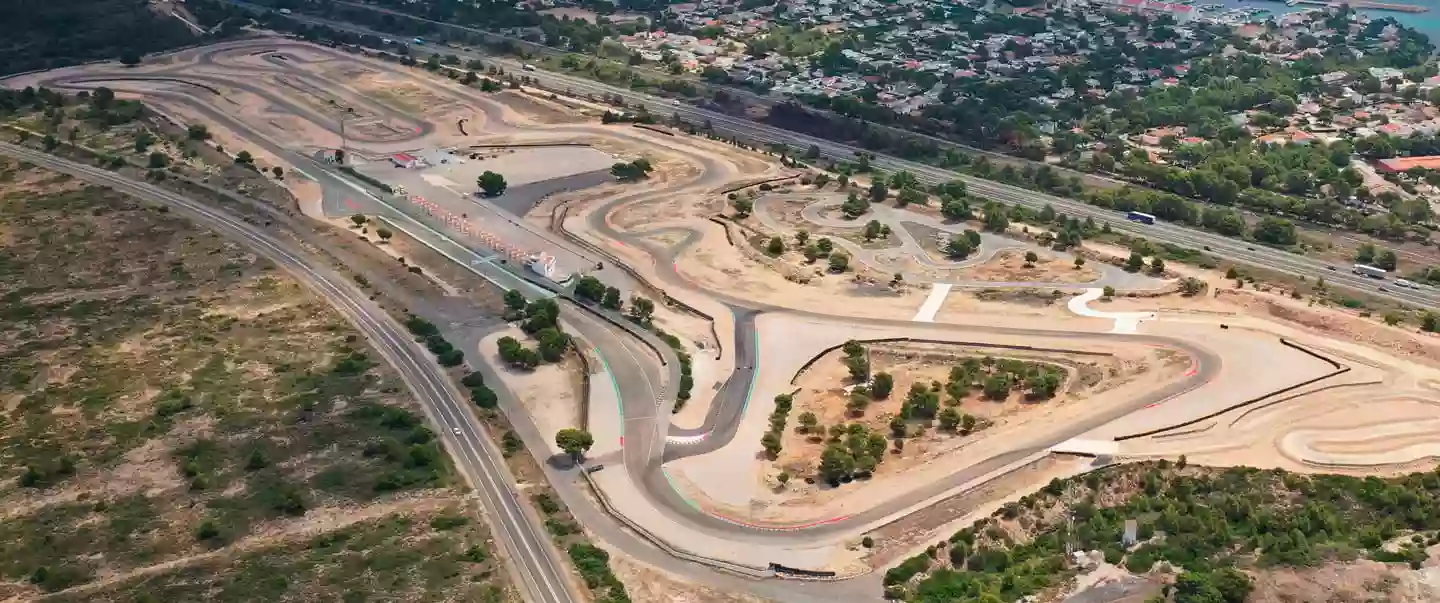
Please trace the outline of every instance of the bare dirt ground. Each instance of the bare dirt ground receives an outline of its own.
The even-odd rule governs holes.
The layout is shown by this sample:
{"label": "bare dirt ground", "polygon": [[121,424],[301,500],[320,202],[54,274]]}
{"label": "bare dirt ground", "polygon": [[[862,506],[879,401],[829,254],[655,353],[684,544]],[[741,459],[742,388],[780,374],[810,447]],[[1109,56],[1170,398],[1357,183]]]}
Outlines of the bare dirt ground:
{"label": "bare dirt ground", "polygon": [[[1118,299],[1104,306],[1106,310],[1162,309],[1162,320],[1229,322],[1322,342],[1349,362],[1365,361],[1381,383],[1342,394],[1326,390],[1240,418],[1205,435],[1174,436],[1169,442],[1144,442],[1131,451],[1139,458],[1190,453],[1191,460],[1228,464],[1295,463],[1319,470],[1338,470],[1315,463],[1321,458],[1369,461],[1337,469],[1357,473],[1385,473],[1434,465],[1429,434],[1440,430],[1431,423],[1434,377],[1424,377],[1423,367],[1440,358],[1434,338],[1379,324],[1378,318],[1292,300],[1282,294],[1247,290],[1194,298]],[[887,286],[888,274],[818,274],[792,251],[777,260],[767,258],[753,245],[753,228],[730,226],[734,247],[726,242],[726,229],[705,219],[726,209],[726,202],[713,189],[690,184],[701,173],[697,159],[713,160],[722,180],[747,180],[779,170],[769,158],[695,137],[678,136],[666,141],[622,126],[588,132],[606,150],[624,156],[651,156],[661,168],[651,183],[607,186],[574,197],[582,218],[587,204],[625,194],[635,198],[610,216],[612,224],[638,232],[659,225],[685,225],[705,234],[676,264],[681,275],[704,288],[785,307],[845,316],[910,318],[924,299],[926,292]],[[380,154],[394,148],[452,144],[463,140],[451,127],[462,110],[440,92],[459,86],[443,78],[417,74],[392,87],[363,72],[368,59],[355,58],[360,71],[337,75],[334,64],[310,67],[317,76],[354,82],[344,98],[369,95],[381,104],[436,121],[436,134],[399,145],[372,144],[367,150]],[[945,302],[936,320],[965,324],[1075,325],[1062,301],[1046,292],[956,291]],[[286,144],[333,146],[334,135],[294,118],[267,112],[263,99],[235,91],[235,113]],[[1048,402],[1030,412],[997,415],[997,424],[977,436],[1016,437],[1061,423],[1084,406],[1069,392],[1063,403]],[[509,92],[494,96],[507,104],[500,113],[517,124],[565,126],[570,115],[540,99],[505,99]],[[1138,393],[1142,381],[1164,381],[1180,370],[1155,357],[1134,360],[1160,366],[1085,404],[1109,403]],[[567,221],[576,234],[631,260],[642,273],[651,270],[653,260],[583,229],[583,218]],[[771,517],[804,516],[836,500],[834,496],[814,495],[771,507]],[[662,324],[694,342],[707,336],[695,321],[675,316]],[[444,260],[434,260],[442,281],[465,293],[463,269],[445,273]],[[11,394],[0,399],[9,413],[26,407],[26,396]],[[907,478],[935,475],[937,463],[916,463]],[[163,448],[133,452],[144,464],[166,456]],[[883,493],[848,498],[851,504],[874,504]],[[1225,278],[1201,271],[1213,289],[1229,285]],[[658,247],[679,241],[671,233],[649,237]],[[16,229],[0,226],[0,240],[11,242]],[[878,478],[871,489],[891,489],[897,482]],[[696,391],[704,390],[703,369],[696,364]],[[203,433],[213,425],[184,423],[184,428]],[[153,487],[174,489],[176,477],[170,476]],[[58,368],[46,373],[62,380],[72,368]],[[369,132],[365,124],[359,131],[383,140],[383,127]],[[480,132],[485,117],[476,114],[470,129]],[[726,327],[716,325],[720,341],[731,341]],[[1014,271],[1012,257],[993,270]],[[686,412],[702,412],[705,406],[698,398]],[[1072,268],[1066,264],[1046,271],[1057,276]],[[689,302],[703,294],[676,291]],[[1212,448],[1241,442],[1249,449]],[[715,379],[722,379],[727,368],[717,365]],[[1387,441],[1381,448],[1372,432],[1382,434]],[[325,99],[305,101],[324,110]],[[897,383],[896,396],[903,397],[905,385]],[[828,391],[833,385],[816,384],[815,390]],[[223,140],[227,148],[245,143]],[[923,380],[927,374],[922,367],[914,367]]]}
{"label": "bare dirt ground", "polygon": [[638,603],[764,603],[764,599],[739,593],[725,592],[684,580],[673,575],[621,556],[612,556],[612,565],[618,577],[628,585],[632,585],[629,591],[631,599]]}
{"label": "bare dirt ground", "polygon": [[[445,600],[452,595],[499,601],[512,597],[502,580],[488,578],[494,569],[483,524],[444,534],[426,522],[455,503],[456,476],[398,380],[347,322],[274,266],[224,238],[107,190],[88,188],[8,162],[0,162],[0,180],[28,184],[4,195],[0,210],[6,255],[18,261],[5,264],[5,315],[12,317],[0,350],[9,377],[0,387],[5,414],[0,428],[0,501],[6,510],[0,540],[0,597],[28,599],[46,591],[76,600],[130,600],[139,588],[168,600],[192,599],[189,588],[263,592],[282,565],[292,594],[345,584],[348,591],[366,592],[379,586],[412,599]],[[310,538],[355,539],[394,559],[380,574],[357,575]],[[407,536],[385,537],[370,520],[399,512],[422,519],[403,521]],[[235,571],[214,572],[215,563]]]}
{"label": "bare dirt ground", "polygon": [[[772,490],[771,502],[802,510],[810,499],[834,497],[841,490],[872,487],[862,482],[835,488],[806,479],[814,475],[829,436],[798,432],[799,416],[807,411],[816,414],[821,428],[859,423],[876,432],[889,435],[889,423],[898,412],[912,386],[941,384],[941,408],[955,408],[959,413],[976,418],[971,432],[950,433],[934,425],[926,429],[910,428],[902,450],[891,449],[878,466],[872,480],[911,473],[920,465],[946,465],[955,453],[974,453],[994,433],[1022,428],[1036,416],[1049,414],[1093,399],[1138,380],[1158,382],[1178,374],[1189,361],[1174,361],[1156,349],[1128,350],[1123,355],[1095,357],[1054,353],[1043,354],[991,348],[929,344],[889,344],[869,346],[873,373],[887,372],[895,377],[894,390],[887,399],[873,401],[860,416],[847,410],[851,381],[840,350],[825,355],[801,376],[780,455],[761,475]],[[1066,375],[1056,397],[1030,401],[1020,385],[1002,400],[988,400],[979,389],[966,389],[957,404],[946,386],[953,367],[969,359],[1011,359],[1053,367]],[[776,485],[773,477],[783,470],[796,478],[783,488]]]}
{"label": "bare dirt ground", "polygon": [[1037,262],[1027,262],[1025,252],[1014,250],[1006,250],[999,253],[992,259],[979,265],[957,272],[968,280],[1000,282],[1073,283],[1094,282],[1101,274],[1092,267],[1076,267],[1073,263],[1061,261],[1051,254],[1038,254]]}
{"label": "bare dirt ground", "polygon": [[[567,355],[566,359],[556,364],[544,364],[531,371],[501,369],[499,373],[505,387],[517,397],[529,413],[541,433],[552,434],[562,429],[582,426],[580,399],[581,368],[578,360]],[[509,328],[492,334],[481,341],[481,349],[476,352],[492,359],[495,366],[504,366],[498,358],[496,342],[503,337],[513,337],[523,343],[528,342],[528,336],[518,328]],[[552,455],[562,452],[552,442]]]}

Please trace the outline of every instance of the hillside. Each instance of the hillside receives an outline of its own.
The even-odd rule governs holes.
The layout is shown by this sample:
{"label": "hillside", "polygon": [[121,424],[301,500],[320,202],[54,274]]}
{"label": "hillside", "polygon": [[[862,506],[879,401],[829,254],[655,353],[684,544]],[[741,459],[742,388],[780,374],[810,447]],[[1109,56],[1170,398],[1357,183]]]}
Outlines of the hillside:
{"label": "hillside", "polygon": [[144,0],[68,0],[61,2],[38,0],[19,0],[11,3],[4,20],[0,20],[0,75],[68,65],[93,60],[118,59],[127,54],[141,55],[195,43],[199,38],[178,20],[158,12]]}

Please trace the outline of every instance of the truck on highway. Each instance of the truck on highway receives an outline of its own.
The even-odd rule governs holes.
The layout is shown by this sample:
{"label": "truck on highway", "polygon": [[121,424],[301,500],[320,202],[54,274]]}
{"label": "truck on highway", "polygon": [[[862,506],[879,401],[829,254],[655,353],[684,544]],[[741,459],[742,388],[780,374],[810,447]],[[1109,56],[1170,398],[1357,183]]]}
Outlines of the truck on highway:
{"label": "truck on highway", "polygon": [[1356,264],[1352,267],[1355,274],[1383,280],[1389,272],[1381,268],[1363,264]]}
{"label": "truck on highway", "polygon": [[420,37],[415,37],[412,42],[416,45],[424,45],[425,43],[424,39]]}
{"label": "truck on highway", "polygon": [[1135,211],[1131,211],[1127,213],[1126,219],[1132,221],[1152,225],[1156,222],[1156,217],[1150,214]]}

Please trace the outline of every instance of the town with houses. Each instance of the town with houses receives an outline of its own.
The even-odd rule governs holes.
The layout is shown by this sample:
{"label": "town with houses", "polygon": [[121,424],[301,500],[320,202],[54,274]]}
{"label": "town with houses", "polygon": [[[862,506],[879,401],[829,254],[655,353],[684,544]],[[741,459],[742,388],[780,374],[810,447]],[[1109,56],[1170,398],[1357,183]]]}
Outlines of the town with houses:
{"label": "town with houses", "polygon": [[[670,5],[667,18],[683,34],[657,27],[612,39],[631,53],[631,64],[668,67],[673,74],[688,72],[784,98],[807,99],[857,98],[902,115],[934,117],[966,94],[967,86],[1012,82],[1043,88],[1025,108],[1036,137],[1027,143],[1055,163],[1091,168],[1084,160],[1118,139],[1162,165],[1176,146],[1214,142],[1217,128],[1174,123],[1147,127],[1132,120],[1121,132],[1095,133],[1086,123],[1115,110],[1103,106],[1118,95],[1142,98],[1158,90],[1187,86],[1186,77],[1201,60],[1253,59],[1284,67],[1306,59],[1340,65],[1311,78],[1314,85],[1294,86],[1281,108],[1227,108],[1226,120],[1260,145],[1307,145],[1377,138],[1431,137],[1440,132],[1440,114],[1432,100],[1440,83],[1433,66],[1421,67],[1429,48],[1427,40],[1389,20],[1334,6],[1274,15],[1264,8],[1129,0],[1063,0],[1018,8],[992,2],[923,0],[841,2],[837,0],[809,0],[767,5],[716,3]],[[1440,158],[1395,158],[1406,153],[1392,144],[1362,145],[1366,150],[1353,166],[1364,178],[1349,183],[1339,201],[1357,204],[1353,192],[1406,194],[1437,191],[1418,177],[1407,183],[1399,176],[1440,169]],[[1367,62],[1367,57],[1393,56],[1405,45],[1425,47],[1415,65]]]}

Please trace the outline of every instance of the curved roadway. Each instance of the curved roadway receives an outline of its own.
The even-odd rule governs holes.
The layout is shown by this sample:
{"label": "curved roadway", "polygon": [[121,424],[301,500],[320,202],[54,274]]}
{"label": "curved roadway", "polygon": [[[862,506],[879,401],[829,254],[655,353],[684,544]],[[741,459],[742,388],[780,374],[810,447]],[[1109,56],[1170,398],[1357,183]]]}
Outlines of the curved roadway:
{"label": "curved roadway", "polygon": [[[1188,352],[1198,363],[1196,375],[1136,401],[1131,407],[1088,419],[1064,437],[1016,442],[1012,449],[969,467],[959,468],[947,479],[843,520],[803,529],[786,526],[751,526],[709,515],[690,505],[673,489],[662,468],[664,462],[717,450],[732,441],[748,402],[758,356],[755,317],[767,311],[829,320],[836,317],[743,300],[719,291],[699,288],[675,272],[674,259],[696,240],[700,233],[689,229],[685,240],[671,248],[658,248],[634,234],[617,232],[603,218],[621,205],[664,193],[651,192],[623,196],[609,201],[591,214],[589,227],[608,237],[633,245],[656,258],[657,272],[665,287],[690,290],[726,305],[735,316],[734,351],[736,369],[718,392],[701,429],[681,430],[668,425],[673,398],[665,389],[678,378],[678,368],[669,349],[661,344],[662,356],[670,361],[656,368],[633,338],[646,336],[586,318],[576,321],[582,336],[602,350],[619,388],[627,418],[651,418],[651,426],[627,433],[623,452],[627,470],[658,510],[695,528],[730,540],[788,545],[817,543],[897,512],[1006,464],[1098,426],[1127,413],[1210,381],[1221,363],[1211,352],[1185,342],[1151,336],[925,324],[925,328],[953,333],[982,333],[1017,336],[1055,336],[1164,345]],[[145,90],[136,92],[183,103],[231,129],[249,136],[258,144],[295,165],[314,166],[313,175],[326,191],[328,208],[333,197],[350,195],[354,188],[308,157],[279,145],[237,119],[184,92]],[[177,73],[119,74],[115,77],[55,78],[47,84],[58,87],[81,88],[96,82],[147,78],[186,79],[181,66]],[[724,169],[707,157],[694,157],[702,166],[702,175],[684,186],[719,187]],[[474,104],[484,111],[490,126],[501,126],[500,111],[483,96],[452,94],[460,100]],[[289,111],[291,104],[249,84],[206,76],[203,81],[221,80],[227,86],[253,93]],[[227,45],[202,54],[202,61],[213,61],[216,55],[256,46],[283,47],[294,42],[265,41]],[[621,131],[596,127],[556,126],[549,131],[626,136]],[[850,322],[881,326],[917,327],[910,321],[844,318]],[[667,445],[666,435],[693,436],[707,436],[691,446]],[[334,131],[327,119],[321,119],[315,125]],[[306,45],[308,51],[326,53],[331,51]],[[295,115],[312,114],[296,107]],[[526,536],[515,536],[522,544]]]}
{"label": "curved roadway", "polygon": [[510,482],[500,451],[476,425],[465,398],[408,332],[345,277],[317,261],[293,242],[275,235],[230,214],[172,192],[104,170],[7,143],[0,143],[0,154],[19,159],[173,209],[191,219],[241,243],[285,269],[347,317],[399,372],[433,422],[439,426],[458,467],[478,489],[491,512],[490,522],[506,539],[506,546],[516,568],[520,587],[535,601],[550,603],[575,603],[584,600],[571,592],[566,567],[554,556],[545,531],[528,515],[527,505]]}

